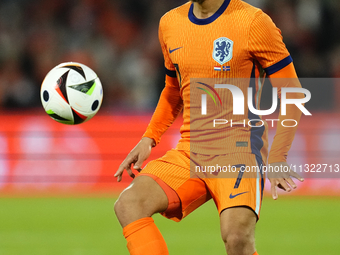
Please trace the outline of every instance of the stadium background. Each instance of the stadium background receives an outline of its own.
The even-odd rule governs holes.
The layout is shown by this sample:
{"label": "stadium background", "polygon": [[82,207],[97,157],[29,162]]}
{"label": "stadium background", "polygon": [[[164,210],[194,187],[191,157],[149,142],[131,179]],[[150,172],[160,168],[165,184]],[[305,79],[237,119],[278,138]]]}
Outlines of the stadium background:
{"label": "stadium background", "polygon": [[[113,174],[120,163],[141,137],[149,121],[164,83],[163,61],[157,35],[159,18],[167,11],[185,1],[147,0],[89,0],[79,1],[57,0],[0,0],[0,233],[0,254],[127,254],[121,230],[113,213],[113,204],[119,191],[129,184],[130,178],[125,176],[122,183],[116,183]],[[247,0],[252,4],[261,8],[270,15],[282,32],[286,44],[293,58],[299,77],[320,79],[320,83],[310,87],[313,99],[306,107],[313,113],[313,117],[303,117],[289,157],[289,162],[294,164],[309,163],[339,164],[340,146],[339,116],[340,102],[340,37],[340,1],[327,0]],[[294,193],[280,197],[278,201],[272,201],[268,195],[268,186],[262,214],[257,230],[257,241],[260,254],[339,254],[340,247],[338,243],[340,222],[337,216],[339,210],[340,179],[336,176],[328,179],[306,174],[307,179]],[[56,123],[47,116],[40,105],[39,91],[41,82],[48,71],[56,65],[68,61],[83,62],[98,73],[104,88],[104,99],[102,108],[96,117],[87,123],[77,126],[66,126]],[[218,216],[211,201],[180,224],[169,222],[159,217],[155,217],[168,243],[171,254],[223,254],[223,245],[220,240],[218,226]],[[178,129],[181,123],[179,118],[162,139],[161,144],[154,149],[150,159],[157,158],[170,148],[174,147],[179,137]],[[263,98],[271,88],[267,84]],[[270,138],[275,133],[272,128]]]}

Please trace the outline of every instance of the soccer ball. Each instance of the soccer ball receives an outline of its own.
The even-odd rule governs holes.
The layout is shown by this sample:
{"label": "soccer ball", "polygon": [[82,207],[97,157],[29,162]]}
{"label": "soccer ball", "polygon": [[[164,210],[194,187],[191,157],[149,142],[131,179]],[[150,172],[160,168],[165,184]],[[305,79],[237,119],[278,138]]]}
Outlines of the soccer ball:
{"label": "soccer ball", "polygon": [[82,64],[73,62],[68,62],[60,64],[52,69],[46,76],[42,84],[40,93],[42,104],[47,114],[53,119],[61,123],[70,125],[79,124],[89,120],[98,112],[102,103],[103,95],[103,91],[101,83],[95,72],[88,67]]}

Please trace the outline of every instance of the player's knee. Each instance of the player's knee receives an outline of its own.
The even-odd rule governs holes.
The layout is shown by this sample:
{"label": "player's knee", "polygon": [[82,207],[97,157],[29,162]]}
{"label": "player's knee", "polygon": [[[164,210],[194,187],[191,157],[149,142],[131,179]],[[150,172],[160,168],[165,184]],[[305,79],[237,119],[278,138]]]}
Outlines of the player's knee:
{"label": "player's knee", "polygon": [[136,216],[145,217],[151,216],[158,211],[157,203],[151,200],[147,193],[142,192],[137,189],[130,189],[130,188],[123,191],[115,203],[114,208],[116,215],[119,219],[120,216],[128,217],[130,215]]}
{"label": "player's knee", "polygon": [[118,218],[121,215],[125,215],[132,211],[139,211],[143,206],[143,201],[146,200],[142,198],[139,194],[132,191],[126,190],[122,192],[117,200],[114,205],[114,210]]}
{"label": "player's knee", "polygon": [[242,251],[254,246],[254,236],[250,233],[246,231],[235,230],[224,234],[222,234],[222,238],[225,244],[228,254],[235,254],[232,252],[237,251],[242,253],[239,254],[244,254],[240,251]]}
{"label": "player's knee", "polygon": [[114,208],[116,215],[119,220],[127,220],[133,218],[150,217],[155,213],[160,212],[166,210],[168,204],[168,200],[166,195],[156,182],[149,177],[145,177],[141,176],[136,178],[131,186],[123,191],[116,202]]}
{"label": "player's knee", "polygon": [[119,218],[120,214],[124,211],[124,206],[125,208],[124,202],[121,201],[120,197],[119,197],[114,204],[114,211],[117,217]]}
{"label": "player's knee", "polygon": [[248,254],[250,250],[255,250],[255,230],[256,218],[252,211],[244,208],[234,208],[229,210],[224,211],[221,215],[221,230],[222,238],[224,242],[227,249],[228,254]]}
{"label": "player's knee", "polygon": [[232,233],[224,237],[223,240],[226,243],[227,247],[243,247],[247,245],[250,241],[250,237],[247,235],[242,233],[236,232],[237,233]]}

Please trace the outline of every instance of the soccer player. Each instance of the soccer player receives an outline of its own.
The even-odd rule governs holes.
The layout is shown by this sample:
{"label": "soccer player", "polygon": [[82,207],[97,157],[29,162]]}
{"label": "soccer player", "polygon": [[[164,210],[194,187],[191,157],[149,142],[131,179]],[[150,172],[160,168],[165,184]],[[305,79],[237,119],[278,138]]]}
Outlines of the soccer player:
{"label": "soccer player", "polygon": [[[213,197],[220,216],[221,232],[228,255],[251,255],[256,254],[254,234],[256,222],[259,218],[264,186],[264,176],[261,170],[257,172],[255,178],[243,178],[241,168],[247,166],[256,166],[260,169],[266,164],[268,151],[267,132],[267,125],[260,126],[258,121],[252,125],[224,128],[225,137],[201,129],[192,131],[192,124],[202,120],[191,112],[197,108],[192,99],[191,79],[196,78],[228,79],[233,78],[248,78],[247,86],[242,83],[239,88],[245,94],[248,87],[253,87],[254,103],[258,108],[262,86],[254,79],[265,73],[280,93],[282,87],[287,86],[301,88],[298,79],[290,79],[288,83],[276,78],[297,78],[291,57],[282,40],[281,32],[267,15],[260,10],[240,0],[193,0],[167,13],[161,18],[159,28],[159,39],[164,57],[166,72],[165,87],[150,123],[143,137],[122,163],[115,174],[119,182],[125,169],[134,179],[129,187],[123,191],[115,204],[115,212],[123,230],[129,252],[133,255],[152,255],[168,254],[166,243],[151,217],[155,212],[178,222]],[[192,178],[190,166],[194,160],[212,162],[216,155],[226,164],[238,168],[238,175],[234,178]],[[159,143],[162,135],[173,122],[183,109],[183,125],[180,130],[181,138],[176,148],[169,151],[162,157],[147,164],[145,168],[141,169],[142,164],[149,156],[153,147]],[[288,167],[286,160],[297,127],[287,128],[278,124],[275,137],[268,158],[268,165]],[[297,187],[291,177],[304,181],[301,177],[289,169],[290,171],[269,177],[273,199],[277,199],[277,187],[289,192]],[[218,90],[222,104],[227,103],[227,119],[233,118],[231,93],[227,90]],[[287,105],[287,116],[278,116],[279,122],[284,118],[299,121],[302,112],[293,105]],[[247,111],[245,114],[237,118],[250,120],[261,118]],[[136,178],[132,172],[131,166],[140,172]],[[291,93],[291,98],[302,98],[298,93]],[[216,146],[222,154],[211,153]],[[202,89],[209,89],[209,85],[202,82]]]}

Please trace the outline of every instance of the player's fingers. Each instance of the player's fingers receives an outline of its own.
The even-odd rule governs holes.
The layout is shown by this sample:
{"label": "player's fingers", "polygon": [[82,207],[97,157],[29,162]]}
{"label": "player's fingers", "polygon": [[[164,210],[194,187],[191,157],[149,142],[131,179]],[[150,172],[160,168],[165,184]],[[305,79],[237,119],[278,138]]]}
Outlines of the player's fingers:
{"label": "player's fingers", "polygon": [[123,164],[121,164],[118,169],[114,175],[114,177],[118,177],[120,174],[121,176],[121,174],[125,168],[123,168],[125,167],[121,165]]}
{"label": "player's fingers", "polygon": [[125,168],[125,167],[121,165],[115,174],[114,177],[118,177],[117,180],[117,182],[120,182],[122,179],[122,175]]}
{"label": "player's fingers", "polygon": [[138,167],[139,166],[134,166],[134,169],[138,171],[139,172],[141,172],[142,168]]}
{"label": "player's fingers", "polygon": [[127,171],[130,176],[130,177],[135,178],[135,176],[133,172],[132,171],[131,167],[130,166],[126,168]]}
{"label": "player's fingers", "polygon": [[305,181],[304,180],[304,178],[300,176],[297,172],[293,171],[291,171],[290,173],[290,177],[291,176],[297,179],[301,182]]}
{"label": "player's fingers", "polygon": [[117,180],[119,183],[122,179],[122,175],[125,169],[130,169],[130,172],[131,170],[131,168],[130,168],[131,164],[132,163],[128,164],[126,160],[124,160],[121,165],[120,165],[118,169],[114,175],[114,177],[118,177]]}
{"label": "player's fingers", "polygon": [[138,171],[140,172],[142,169],[142,165],[144,161],[142,158],[143,157],[139,157],[135,164],[134,163],[134,167],[133,168]]}
{"label": "player's fingers", "polygon": [[275,200],[277,200],[278,196],[277,191],[277,185],[276,181],[271,181],[271,190],[272,198]]}
{"label": "player's fingers", "polygon": [[130,154],[129,154],[126,159],[122,162],[117,171],[114,175],[115,177],[119,177],[124,171],[124,169],[130,168],[132,163],[134,163],[135,162],[134,157],[130,156]]}
{"label": "player's fingers", "polygon": [[128,168],[128,166],[125,161],[123,161],[114,175],[114,177],[118,177],[118,176],[122,175],[122,174],[124,170],[124,168],[125,170],[127,166]]}
{"label": "player's fingers", "polygon": [[285,178],[285,180],[289,185],[291,187],[294,189],[298,188],[297,187],[297,186],[294,181],[290,178]]}
{"label": "player's fingers", "polygon": [[118,177],[117,180],[119,182],[120,182],[122,178],[121,177],[124,170],[124,168],[121,168],[121,165],[114,175],[114,177]]}
{"label": "player's fingers", "polygon": [[291,190],[291,189],[288,184],[287,185],[286,179],[281,178],[279,179],[278,180],[278,184],[277,186],[282,189],[288,192],[292,191]]}

